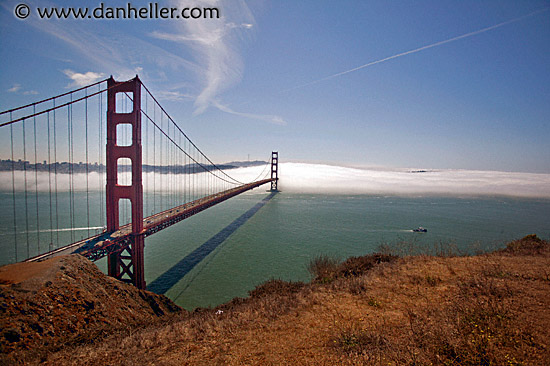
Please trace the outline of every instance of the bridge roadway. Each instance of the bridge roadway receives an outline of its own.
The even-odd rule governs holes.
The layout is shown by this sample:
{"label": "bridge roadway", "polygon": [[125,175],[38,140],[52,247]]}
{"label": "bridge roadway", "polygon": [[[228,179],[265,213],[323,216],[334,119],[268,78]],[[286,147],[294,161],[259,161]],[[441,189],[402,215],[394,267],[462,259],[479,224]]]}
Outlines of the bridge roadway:
{"label": "bridge roadway", "polygon": [[[147,217],[143,219],[143,231],[139,234],[148,236],[168,227],[230,198],[267,183],[269,183],[277,178],[268,178],[224,191],[169,209]],[[108,254],[124,250],[131,242],[132,234],[132,228],[130,223],[119,228],[119,230],[112,232],[104,232],[43,254],[27,259],[28,262],[40,261],[57,256],[78,253],[94,261],[100,259]]]}

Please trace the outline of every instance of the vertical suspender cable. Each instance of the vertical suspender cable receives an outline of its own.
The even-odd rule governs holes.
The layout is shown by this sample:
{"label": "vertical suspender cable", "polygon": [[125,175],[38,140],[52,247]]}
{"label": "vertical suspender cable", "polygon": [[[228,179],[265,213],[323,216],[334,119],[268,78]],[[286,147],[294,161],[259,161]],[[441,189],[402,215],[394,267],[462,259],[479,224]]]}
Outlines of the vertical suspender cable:
{"label": "vertical suspender cable", "polygon": [[[176,146],[174,144],[173,148],[174,164],[174,200],[176,204],[176,206],[180,203],[179,196],[179,185],[178,187],[179,182],[177,178],[177,176],[179,169],[179,158],[180,156],[176,150]],[[174,134],[174,140],[176,140],[178,135],[177,136],[175,132]]]}
{"label": "vertical suspender cable", "polygon": [[[170,143],[169,139],[167,139],[165,147],[167,167],[166,176],[167,180],[166,178],[167,183],[166,188],[167,199],[166,206],[168,210],[171,206],[171,171],[170,166],[171,162],[170,147]],[[167,130],[165,131],[168,135],[169,136],[170,131],[170,127],[168,123],[167,124]]]}
{"label": "vertical suspender cable", "polygon": [[[181,193],[181,199],[182,203],[185,203],[185,179],[184,181],[185,175],[185,154],[181,152],[181,164],[180,177],[181,187],[180,185]],[[182,142],[185,143],[185,141],[181,135],[181,132],[180,134],[180,139],[184,141]],[[180,140],[180,145],[182,145],[183,146],[181,141]]]}
{"label": "vertical suspender cable", "polygon": [[[179,200],[180,204],[183,204],[183,193],[184,195],[183,188],[183,177],[185,177],[181,174],[182,172],[182,167],[184,164],[184,154],[180,153],[179,156],[180,157],[178,170],[179,186]],[[181,134],[179,134],[179,144],[181,147],[181,138],[182,140]]]}
{"label": "vertical suspender cable", "polygon": [[[177,151],[176,152],[176,147],[174,144],[173,148],[174,164],[174,200],[176,204],[176,207],[179,203],[179,191],[178,186],[179,182],[177,178],[177,176],[179,168],[179,157],[180,157]],[[177,136],[175,132],[174,133],[174,140],[176,140]]]}
{"label": "vertical suspender cable", "polygon": [[[149,201],[148,188],[149,190],[148,183],[148,172],[146,166],[148,165],[144,164],[143,163],[142,169],[146,170],[145,171],[145,189],[144,187],[145,201],[144,206],[147,208],[144,213],[144,216],[147,216],[147,212],[149,211]],[[143,139],[141,140],[145,142],[145,152],[146,162],[148,162],[148,123],[149,122],[144,119],[145,123],[145,136],[141,138]],[[145,94],[145,113],[148,114],[148,104],[147,99],[148,101],[148,95],[144,93],[141,94]]]}
{"label": "vertical suspender cable", "polygon": [[[170,167],[169,172],[170,182],[169,187],[170,207],[173,207],[173,186],[174,180],[172,168],[173,166],[173,148],[172,150],[173,145],[172,143],[168,143],[169,141],[167,142],[167,146],[169,153],[169,163]],[[168,134],[169,137],[170,135],[170,124],[167,124]]]}
{"label": "vertical suspender cable", "polygon": [[[183,154],[180,150],[176,150],[177,158],[178,169],[177,170],[177,183],[178,187],[177,189],[178,195],[177,202],[178,200],[178,205],[182,204],[183,197],[182,184],[182,176],[181,174],[183,162]],[[179,138],[179,146],[183,146],[181,144],[181,134],[178,134]]]}
{"label": "vertical suspender cable", "polygon": [[[185,203],[185,162],[186,158],[184,153],[182,151],[181,156],[181,163],[182,167],[181,172],[181,195],[182,203]],[[183,140],[183,144],[180,141],[180,145],[184,146],[185,144],[185,140],[181,134],[180,132],[181,139]]]}
{"label": "vertical suspender cable", "polygon": [[[171,207],[175,207],[175,201],[174,197],[175,191],[175,181],[174,168],[175,164],[174,159],[175,156],[174,145],[172,142],[169,146],[170,150],[170,157],[171,163],[170,161],[171,168],[170,166],[171,182],[171,193],[170,191],[171,198],[170,203],[171,201]],[[168,133],[170,130],[170,126],[168,123]],[[174,129],[173,131],[173,135],[172,140],[174,137]]]}
{"label": "vertical suspender cable", "polygon": [[31,257],[30,256],[29,241],[29,234],[28,211],[28,203],[27,180],[27,171],[26,167],[27,163],[26,158],[26,139],[25,122],[25,118],[22,122],[23,134],[23,162],[24,178],[24,182],[25,214],[26,235],[27,247],[27,258]]}
{"label": "vertical suspender cable", "polygon": [[[180,182],[178,178],[178,176],[180,165],[180,158],[181,156],[179,151],[177,150],[176,145],[173,146],[174,154],[174,162],[175,166],[174,173],[174,192],[175,196],[174,200],[176,204],[176,206],[180,204],[181,201],[179,197],[180,193],[179,186]],[[174,129],[174,140],[176,140],[178,136],[176,131]]]}
{"label": "vertical suspender cable", "polygon": [[[171,151],[171,157],[172,163],[171,161],[172,168],[171,166],[172,182],[172,207],[175,207],[177,201],[175,196],[177,191],[176,190],[176,178],[175,174],[176,162],[175,163],[176,155],[175,150],[175,146],[173,143],[170,145]],[[175,130],[173,127],[173,141],[175,138]]]}
{"label": "vertical suspender cable", "polygon": [[193,180],[194,200],[198,198],[199,194],[198,189],[197,177],[199,165],[198,162],[198,157],[194,154],[196,153],[196,149],[194,149],[193,157],[196,162],[196,163],[193,164],[194,172],[193,176]]}
{"label": "vertical suspender cable", "polygon": [[197,158],[195,154],[196,153],[196,149],[194,149],[193,156],[194,161],[196,161],[193,164],[193,199],[195,200],[198,198],[197,183],[198,164],[198,162]]}
{"label": "vertical suspender cable", "polygon": [[[153,210],[155,214],[156,212],[156,174],[157,169],[156,164],[156,130],[153,126]],[[153,110],[154,116],[153,120],[156,120],[156,104],[153,104]]]}
{"label": "vertical suspender cable", "polygon": [[[86,195],[87,217],[87,237],[90,237],[90,220],[89,197],[89,170],[88,139],[88,97],[85,100],[85,140],[86,170]],[[87,89],[85,89],[85,96],[87,97]]]}
{"label": "vertical suspender cable", "polygon": [[189,163],[191,166],[189,170],[190,174],[189,175],[189,186],[191,189],[191,197],[188,199],[191,201],[195,200],[195,153],[192,149],[190,145],[189,147],[189,153],[191,153],[190,159]]}
{"label": "vertical suspender cable", "polygon": [[[160,210],[161,212],[163,207],[162,204],[162,192],[164,187],[162,185],[162,136],[159,132],[159,141],[160,149],[159,147],[160,157],[160,166],[161,170],[159,171],[160,173]],[[162,114],[163,112],[161,110],[160,115],[160,128],[162,131]]]}
{"label": "vertical suspender cable", "polygon": [[[67,106],[67,146],[68,158],[67,156],[68,164],[68,169],[67,173],[68,173],[67,177],[68,181],[68,193],[69,215],[69,223],[71,230],[70,229],[71,240],[73,235],[72,230],[72,216],[71,211],[72,213],[71,196],[71,174],[70,176],[71,170],[71,157],[70,152],[71,154],[70,143],[70,108],[71,107]],[[73,242],[72,239],[71,242]]]}
{"label": "vertical suspender cable", "polygon": [[[173,144],[168,141],[167,142],[167,151],[169,158],[169,163],[170,167],[169,172],[169,183],[169,198],[170,196],[169,205],[171,207],[173,207],[172,202],[173,204],[173,182],[172,165],[173,161],[172,160],[173,156],[172,155],[172,150]],[[170,125],[171,124],[167,123],[167,128],[168,136],[170,136]]]}
{"label": "vertical suspender cable", "polygon": [[51,135],[50,126],[50,111],[47,113],[47,117],[48,149],[48,176],[49,198],[49,208],[50,230],[50,236],[49,251],[53,251],[53,221],[52,198],[52,193],[51,170],[51,138],[50,133]]}
{"label": "vertical suspender cable", "polygon": [[[75,182],[74,177],[75,171],[74,167],[75,163],[74,150],[74,140],[73,117],[73,103],[70,106],[70,117],[71,115],[70,124],[71,146],[71,156],[72,162],[71,167],[71,189],[72,187],[71,196],[71,200],[73,209],[72,214],[73,230],[70,232],[73,233],[73,242],[76,241],[76,231],[73,229],[77,227],[75,216],[76,212],[75,201]],[[71,101],[72,99],[72,93],[71,95]]]}
{"label": "vertical suspender cable", "polygon": [[[171,204],[171,184],[170,163],[171,158],[170,151],[170,142],[169,138],[167,138],[165,146],[166,160],[168,168],[166,178],[167,182],[166,189],[167,196],[166,205],[166,209],[169,209]],[[166,131],[169,137],[170,127],[167,119],[167,127]]]}
{"label": "vertical suspender cable", "polygon": [[[183,159],[184,157],[184,167],[183,172],[184,188],[183,186],[184,194],[184,203],[187,203],[187,192],[188,186],[187,181],[189,174],[188,176],[187,165],[187,158],[185,154],[184,153]],[[186,143],[186,141],[184,137],[183,147],[184,151],[186,149],[185,145]]]}
{"label": "vertical suspender cable", "polygon": [[[99,198],[100,226],[104,227],[103,220],[103,207],[102,186],[102,167],[103,163],[102,158],[102,145],[101,147],[102,139],[102,113],[103,115],[102,106],[102,94],[99,94],[98,111],[98,117],[99,121],[98,122],[98,184]],[[101,85],[98,85],[98,91],[101,90]]]}
{"label": "vertical suspender cable", "polygon": [[190,201],[194,201],[195,199],[195,153],[192,149],[191,151],[191,146],[189,146],[189,151],[191,154],[191,161],[192,159],[191,166],[191,176],[190,174],[189,179],[191,182],[191,196]]}
{"label": "vertical suspender cable", "polygon": [[[98,143],[99,147],[98,149],[99,153],[99,172],[98,176],[99,181],[100,211],[100,220],[101,226],[105,226],[106,221],[104,219],[104,195],[105,184],[103,184],[103,173],[104,175],[103,166],[103,147],[102,143],[103,139],[103,95],[101,92],[99,95],[99,129],[98,133],[99,139]],[[100,91],[100,84],[98,88]]]}
{"label": "vertical suspender cable", "polygon": [[58,164],[57,157],[57,153],[56,130],[56,120],[55,101],[55,97],[53,100],[53,107],[54,105],[53,113],[54,145],[54,171],[55,193],[55,204],[56,202],[55,208],[56,214],[55,212],[56,222],[56,246],[59,247],[59,224],[58,201],[58,185],[57,168]]}
{"label": "vertical suspender cable", "polygon": [[[71,154],[72,151],[71,146],[72,146],[71,141],[71,109],[69,104],[67,107],[67,120],[68,152],[68,158],[69,162],[68,165],[69,172],[68,170],[69,198],[69,211],[70,233],[71,243],[74,242],[74,232],[72,229],[74,228],[73,221],[72,190],[72,174],[73,166]],[[72,100],[72,93],[71,95],[71,102]]]}
{"label": "vertical suspender cable", "polygon": [[[11,170],[12,176],[12,192],[13,214],[14,236],[14,246],[15,262],[19,261],[18,260],[18,254],[17,231],[16,207],[15,188],[15,171],[14,173],[15,168],[14,155],[13,132],[13,125],[14,124],[10,125],[11,145],[11,160],[12,172]],[[10,120],[12,120],[12,114],[10,111]]]}
{"label": "vertical suspender cable", "polygon": [[[36,230],[37,240],[38,254],[41,254],[40,247],[40,230],[39,211],[38,188],[38,171],[37,173],[38,167],[37,153],[36,122],[36,116],[34,116],[33,119],[34,143],[34,149],[35,171],[35,189],[36,211],[36,218],[37,226]],[[33,105],[33,114],[37,113],[36,112],[36,105]]]}
{"label": "vertical suspender cable", "polygon": [[[174,201],[175,199],[176,206],[180,204],[179,193],[180,193],[179,188],[178,171],[179,173],[179,163],[180,155],[176,150],[175,144],[173,147],[174,155],[174,165],[175,163],[174,173],[175,177],[174,178],[174,192],[175,196]],[[174,140],[178,139],[178,135],[174,134]]]}
{"label": "vertical suspender cable", "polygon": [[[191,158],[188,154],[187,157],[187,161],[188,161],[186,173],[187,183],[186,191],[187,193],[187,202],[191,202],[192,201],[191,186],[191,173],[192,165]],[[189,153],[190,151],[190,146],[188,141],[186,138],[187,144],[187,149]]]}
{"label": "vertical suspender cable", "polygon": [[[166,174],[166,178],[167,183],[166,188],[167,199],[166,204],[168,210],[171,206],[171,178],[170,166],[171,162],[170,147],[170,143],[169,139],[167,139],[165,147],[166,155],[166,165],[167,169]],[[167,130],[165,131],[168,135],[169,136],[170,131],[170,127],[168,123],[167,124]]]}

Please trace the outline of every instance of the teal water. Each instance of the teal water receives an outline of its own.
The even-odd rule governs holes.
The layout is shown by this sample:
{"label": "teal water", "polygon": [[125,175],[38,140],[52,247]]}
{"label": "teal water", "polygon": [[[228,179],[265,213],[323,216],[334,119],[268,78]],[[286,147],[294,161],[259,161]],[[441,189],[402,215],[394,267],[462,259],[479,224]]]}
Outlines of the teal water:
{"label": "teal water", "polygon": [[[409,198],[354,195],[328,195],[290,194],[282,192],[276,195],[183,277],[176,282],[165,294],[185,309],[218,305],[237,296],[244,296],[257,285],[271,278],[306,281],[311,280],[306,268],[310,260],[317,255],[326,254],[341,258],[366,254],[378,250],[381,244],[397,245],[409,251],[433,251],[437,249],[472,252],[503,247],[507,241],[533,233],[545,238],[550,238],[550,200],[544,199],[424,197]],[[236,197],[155,235],[146,240],[145,266],[147,283],[151,283],[267,196],[265,192],[258,191]],[[419,226],[427,227],[428,233],[415,233],[410,230]]]}
{"label": "teal water", "polygon": [[[480,250],[489,250],[504,246],[507,241],[534,233],[545,239],[550,238],[550,199],[523,199],[496,197],[453,198],[449,197],[407,197],[360,195],[337,195],[278,193],[245,220],[237,221],[241,216],[269,195],[263,189],[257,189],[222,203],[146,239],[145,256],[146,281],[149,285],[194,253],[211,239],[225,230],[230,233],[225,240],[212,246],[196,265],[171,280],[171,287],[164,293],[185,309],[214,306],[238,296],[244,296],[257,285],[271,278],[307,281],[311,278],[305,267],[315,255],[326,254],[341,258],[372,253],[385,243],[399,247],[409,252],[442,249],[471,253]],[[0,196],[4,210],[0,212],[2,263],[13,262],[13,248],[12,205],[6,196]],[[49,207],[42,209],[42,202],[39,214],[41,229],[49,227]],[[42,247],[48,245],[52,236],[56,247],[56,235],[46,230],[40,233]],[[89,226],[101,226],[99,208],[93,208]],[[87,227],[87,217],[79,211],[74,227]],[[18,251],[21,256],[26,251],[25,234],[20,232]],[[427,227],[428,233],[415,233],[410,230],[419,226]],[[60,221],[59,228],[68,227],[69,219],[66,214]],[[25,217],[18,211],[18,228],[25,224]],[[84,201],[81,193],[74,201],[81,209]],[[85,229],[72,233],[76,238],[88,233]],[[103,271],[106,267],[105,259],[95,262]],[[70,232],[59,232],[63,239],[70,238]],[[35,225],[29,217],[30,230]],[[235,226],[228,231],[227,227],[236,222]],[[46,203],[49,198],[40,196]],[[99,197],[93,197],[96,204]]]}

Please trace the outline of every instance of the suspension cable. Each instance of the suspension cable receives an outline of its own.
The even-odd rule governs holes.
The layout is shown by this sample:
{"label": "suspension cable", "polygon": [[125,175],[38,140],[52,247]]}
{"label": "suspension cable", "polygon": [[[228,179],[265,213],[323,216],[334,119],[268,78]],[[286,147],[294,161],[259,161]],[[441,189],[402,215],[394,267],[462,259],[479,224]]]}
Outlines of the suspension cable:
{"label": "suspension cable", "polygon": [[[263,170],[262,171],[253,181],[258,181],[262,175],[263,175],[267,168],[270,164],[269,159],[266,165],[265,163]],[[264,174],[267,175],[267,174],[268,173]]]}
{"label": "suspension cable", "polygon": [[181,129],[172,118],[160,104],[146,86],[142,83],[143,86],[148,93],[154,101],[158,104],[161,109],[175,126],[185,137],[193,146],[210,164],[221,172],[229,178],[239,184],[245,184],[245,183],[238,181],[230,176],[217,166],[196,146],[193,142]]}
{"label": "suspension cable", "polygon": [[[109,87],[98,91],[84,97],[79,98],[72,101],[72,93],[74,92],[69,92],[62,95],[63,96],[67,95],[71,95],[71,101],[67,102],[68,103],[61,104],[55,107],[43,110],[29,115],[5,122],[0,124],[0,128],[1,127],[22,121],[54,110],[55,109],[59,109],[86,99],[90,98],[94,96],[108,91],[113,88],[117,87],[123,84],[131,82],[132,80],[127,81],[118,83]],[[44,101],[50,100],[54,100],[58,98],[58,96],[55,96]],[[88,88],[91,86],[88,86],[77,90],[85,89],[83,88]],[[99,84],[99,83],[90,85],[93,86]],[[31,104],[25,107],[34,106]],[[6,113],[7,111],[2,113],[2,114]],[[22,107],[16,108],[21,109]]]}
{"label": "suspension cable", "polygon": [[[146,113],[142,111],[142,112],[145,116],[159,131],[161,133],[181,151],[186,155],[198,165],[206,171],[209,172],[218,178],[230,184],[237,184],[232,182],[231,182],[217,175],[209,170],[208,168],[191,156],[183,149],[171,138],[167,135],[167,133],[162,130],[157,123],[154,122]],[[195,174],[195,165],[193,165],[193,171]],[[223,172],[223,171],[216,166],[219,170]],[[244,183],[238,182],[240,183],[238,184],[246,184]],[[188,142],[192,143],[189,139]]]}
{"label": "suspension cable", "polygon": [[38,105],[48,101],[54,100],[59,98],[79,91],[85,89],[89,88],[107,81],[109,79],[105,79],[100,81],[99,81],[90,85],[85,86],[62,94],[52,97],[36,102],[25,105],[8,110],[0,112],[0,115],[13,112],[19,110],[29,107]]}
{"label": "suspension cable", "polygon": [[[219,179],[223,180],[231,184],[238,184],[242,185],[247,184],[237,180],[226,173],[209,159],[189,138],[181,129],[175,122],[172,118],[160,104],[143,83],[141,83],[150,96],[155,102],[173,125],[180,131],[194,148],[201,155],[210,163],[213,168],[215,168],[230,179],[234,181],[235,183],[228,181],[221,177],[217,175],[210,169],[204,165],[194,158],[188,155],[186,151],[179,146],[162,128],[163,122],[162,124],[163,117],[162,119],[163,114],[161,112],[161,128],[153,121],[149,115],[140,108],[140,110],[145,116],[154,126],[158,128],[161,133],[181,151],[185,154],[189,156],[192,160],[207,172],[215,176]],[[134,101],[125,91],[124,93],[128,99]],[[162,139],[160,149],[162,154]],[[161,156],[161,166],[162,164],[162,155]],[[162,180],[161,183],[162,186]]]}

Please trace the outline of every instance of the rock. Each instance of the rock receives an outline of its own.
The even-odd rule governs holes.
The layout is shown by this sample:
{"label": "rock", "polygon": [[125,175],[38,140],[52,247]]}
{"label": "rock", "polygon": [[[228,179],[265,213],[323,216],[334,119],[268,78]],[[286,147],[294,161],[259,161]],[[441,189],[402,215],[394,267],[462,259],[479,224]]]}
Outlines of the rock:
{"label": "rock", "polygon": [[183,311],[165,296],[141,290],[105,275],[90,261],[79,255],[64,256],[37,263],[20,263],[0,267],[0,299],[5,299],[0,304],[0,329],[4,329],[0,342],[3,353],[11,354],[27,349],[37,352],[46,348],[57,348],[67,344],[73,344],[96,338],[99,334],[107,334],[115,331],[149,324],[168,314]]}

